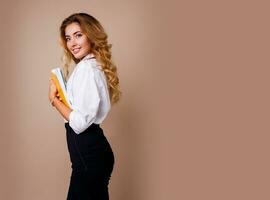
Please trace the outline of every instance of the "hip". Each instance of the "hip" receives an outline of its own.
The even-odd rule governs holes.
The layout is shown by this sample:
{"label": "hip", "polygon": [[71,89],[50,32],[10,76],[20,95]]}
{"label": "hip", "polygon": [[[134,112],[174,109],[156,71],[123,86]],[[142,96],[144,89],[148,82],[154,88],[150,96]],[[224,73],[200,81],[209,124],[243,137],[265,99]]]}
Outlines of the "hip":
{"label": "hip", "polygon": [[71,161],[73,166],[80,165],[86,165],[86,163],[97,165],[101,165],[107,163],[114,163],[114,155],[111,146],[108,141],[103,132],[102,128],[97,124],[93,124],[89,127],[83,132],[79,134],[75,133],[68,123],[65,122],[67,143]]}

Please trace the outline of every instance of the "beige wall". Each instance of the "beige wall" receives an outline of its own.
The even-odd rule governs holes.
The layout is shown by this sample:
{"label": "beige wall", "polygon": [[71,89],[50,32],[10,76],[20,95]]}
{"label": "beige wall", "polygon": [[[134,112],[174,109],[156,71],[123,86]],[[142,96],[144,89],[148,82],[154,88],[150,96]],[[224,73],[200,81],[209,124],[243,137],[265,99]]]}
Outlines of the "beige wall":
{"label": "beige wall", "polygon": [[109,40],[113,45],[113,57],[118,66],[123,98],[119,104],[114,107],[102,126],[115,154],[116,162],[110,185],[111,200],[188,200],[269,199],[269,149],[269,99],[269,5],[261,1],[222,1],[185,1],[127,1],[84,0],[70,1],[1,1],[1,38],[1,82],[0,187],[0,200],[56,200],[65,199],[71,171],[63,121],[56,111],[49,105],[47,97],[49,73],[52,68],[60,65],[61,50],[58,44],[58,29],[62,20],[73,12],[87,12],[97,17],[108,32]]}

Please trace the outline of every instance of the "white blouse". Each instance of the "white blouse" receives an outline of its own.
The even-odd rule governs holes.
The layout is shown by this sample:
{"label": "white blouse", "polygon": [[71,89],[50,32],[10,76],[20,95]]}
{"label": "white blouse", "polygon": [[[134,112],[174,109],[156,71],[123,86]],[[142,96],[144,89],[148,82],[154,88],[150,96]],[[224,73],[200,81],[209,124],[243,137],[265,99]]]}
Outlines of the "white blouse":
{"label": "white blouse", "polygon": [[111,106],[107,84],[105,75],[101,68],[101,67],[92,54],[88,54],[76,65],[70,77],[67,82],[67,96],[69,101],[71,105],[72,111],[69,116],[69,126],[73,129],[75,133],[80,134],[89,127],[92,123],[99,124],[105,119],[107,115],[110,110]]}

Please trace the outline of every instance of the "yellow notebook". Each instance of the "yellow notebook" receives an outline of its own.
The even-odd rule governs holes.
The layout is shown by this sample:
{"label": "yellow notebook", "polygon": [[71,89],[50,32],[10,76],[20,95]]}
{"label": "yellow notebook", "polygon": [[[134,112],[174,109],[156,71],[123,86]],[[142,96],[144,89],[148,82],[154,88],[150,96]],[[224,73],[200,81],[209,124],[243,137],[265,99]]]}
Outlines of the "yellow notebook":
{"label": "yellow notebook", "polygon": [[60,68],[55,68],[51,70],[51,74],[52,80],[53,80],[55,84],[60,97],[63,103],[69,108],[71,108],[71,106],[69,101],[67,97],[66,84],[66,83],[63,76],[62,72]]}

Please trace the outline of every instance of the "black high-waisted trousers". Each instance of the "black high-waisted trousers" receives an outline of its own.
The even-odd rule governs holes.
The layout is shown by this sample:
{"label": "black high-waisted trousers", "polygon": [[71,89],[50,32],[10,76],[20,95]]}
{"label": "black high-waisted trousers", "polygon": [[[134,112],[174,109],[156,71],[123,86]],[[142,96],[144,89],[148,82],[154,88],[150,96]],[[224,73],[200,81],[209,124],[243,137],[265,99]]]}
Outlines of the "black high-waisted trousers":
{"label": "black high-waisted trousers", "polygon": [[67,200],[109,200],[109,195],[108,188],[109,182],[113,168],[114,164],[114,155],[110,145],[103,133],[102,128],[97,124],[92,124],[83,132],[77,135],[69,125],[69,123],[65,123],[67,143],[71,162],[72,172],[70,179],[70,183],[67,198]]}

